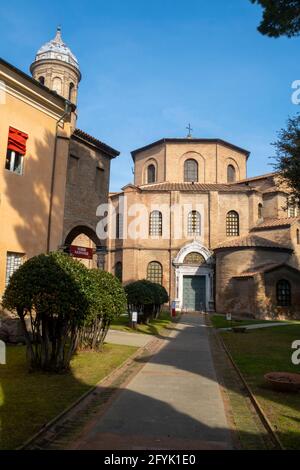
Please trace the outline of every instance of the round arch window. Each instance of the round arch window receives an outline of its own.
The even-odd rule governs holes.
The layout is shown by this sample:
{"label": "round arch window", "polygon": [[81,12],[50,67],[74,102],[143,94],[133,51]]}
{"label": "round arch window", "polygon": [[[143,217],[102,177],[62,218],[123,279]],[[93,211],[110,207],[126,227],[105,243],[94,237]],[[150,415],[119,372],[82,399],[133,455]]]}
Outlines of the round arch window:
{"label": "round arch window", "polygon": [[184,163],[184,181],[187,182],[198,182],[198,164],[196,160],[192,159],[187,159]]}
{"label": "round arch window", "polygon": [[162,284],[162,266],[159,262],[155,261],[153,261],[149,263],[147,269],[147,280],[148,280],[154,283],[161,284]]}
{"label": "round arch window", "polygon": [[199,266],[197,265],[205,264],[206,262],[205,258],[200,253],[196,252],[190,252],[184,259],[184,264],[195,265]]}
{"label": "round arch window", "polygon": [[228,183],[232,183],[236,181],[236,172],[235,168],[231,163],[227,168],[227,181]]}
{"label": "round arch window", "polygon": [[156,181],[156,169],[154,165],[155,164],[149,164],[147,168],[147,182],[148,184],[157,182]]}
{"label": "round arch window", "polygon": [[291,304],[291,287],[290,282],[284,279],[282,279],[277,282],[276,291],[277,305],[280,306],[290,306]]}

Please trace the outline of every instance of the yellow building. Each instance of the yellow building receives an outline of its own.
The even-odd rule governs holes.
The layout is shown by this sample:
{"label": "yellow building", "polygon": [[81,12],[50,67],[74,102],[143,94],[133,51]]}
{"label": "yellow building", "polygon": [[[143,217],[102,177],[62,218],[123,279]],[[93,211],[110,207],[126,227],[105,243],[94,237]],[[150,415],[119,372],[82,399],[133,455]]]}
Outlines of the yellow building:
{"label": "yellow building", "polygon": [[40,48],[30,68],[33,78],[0,58],[0,153],[2,160],[0,167],[0,296],[11,275],[26,258],[73,244],[93,248],[93,259],[85,261],[90,267],[102,261],[97,254],[96,247],[103,249],[106,242],[98,239],[95,231],[97,223],[96,210],[99,204],[107,201],[111,159],[117,156],[119,152],[83,131],[76,128],[76,110],[78,87],[81,77],[77,59],[63,41],[59,27],[55,38]]}

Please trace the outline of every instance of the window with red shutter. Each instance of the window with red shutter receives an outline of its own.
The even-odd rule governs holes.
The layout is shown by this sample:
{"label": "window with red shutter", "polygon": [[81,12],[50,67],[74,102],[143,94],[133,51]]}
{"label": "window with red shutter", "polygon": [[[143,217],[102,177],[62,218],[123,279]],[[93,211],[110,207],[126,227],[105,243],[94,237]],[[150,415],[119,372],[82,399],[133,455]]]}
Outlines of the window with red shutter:
{"label": "window with red shutter", "polygon": [[28,138],[27,134],[12,127],[10,127],[9,130],[7,150],[6,161],[5,168],[10,171],[21,175],[23,173],[24,157],[26,153],[26,142]]}

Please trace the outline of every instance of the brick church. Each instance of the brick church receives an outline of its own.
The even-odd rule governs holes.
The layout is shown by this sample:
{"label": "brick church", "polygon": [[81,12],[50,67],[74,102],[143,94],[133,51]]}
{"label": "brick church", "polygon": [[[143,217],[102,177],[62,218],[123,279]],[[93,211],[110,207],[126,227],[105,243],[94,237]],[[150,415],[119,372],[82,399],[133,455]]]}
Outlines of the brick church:
{"label": "brick church", "polygon": [[[3,157],[0,172],[0,298],[11,276],[25,260],[40,253],[77,247],[86,249],[90,257],[82,260],[88,267],[106,269],[119,277],[123,283],[145,278],[164,285],[178,310],[228,312],[260,316],[300,314],[300,228],[298,203],[290,201],[289,190],[274,173],[247,179],[248,151],[221,139],[171,138],[159,140],[132,152],[134,164],[134,182],[124,187],[121,192],[109,194],[110,161],[119,155],[118,151],[76,127],[78,87],[82,77],[77,58],[64,42],[58,27],[55,37],[38,50],[30,68],[30,76],[0,58],[0,152]],[[98,208],[109,202],[114,214],[105,236],[100,236],[97,229],[99,223]]]}
{"label": "brick church", "polygon": [[[110,193],[110,199],[116,214],[115,234],[111,232],[109,244],[108,269],[120,277],[124,283],[144,278],[163,284],[178,310],[229,312],[252,316],[295,315],[300,314],[300,224],[298,203],[291,202],[288,189],[275,173],[247,178],[247,162],[250,152],[220,139],[198,139],[188,136],[188,138],[165,138],[131,152],[134,163],[134,184],[127,184],[120,193]],[[131,227],[139,211],[143,212],[139,226],[132,236]]]}

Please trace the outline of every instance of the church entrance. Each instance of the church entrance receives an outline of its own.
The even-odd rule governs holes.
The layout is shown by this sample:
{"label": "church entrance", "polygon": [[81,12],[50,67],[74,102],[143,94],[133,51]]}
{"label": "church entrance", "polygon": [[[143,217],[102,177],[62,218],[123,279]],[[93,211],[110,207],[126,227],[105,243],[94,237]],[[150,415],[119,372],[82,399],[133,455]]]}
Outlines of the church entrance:
{"label": "church entrance", "polygon": [[189,276],[185,275],[183,278],[183,308],[194,311],[201,311],[206,309],[206,276],[194,275],[196,276]]}
{"label": "church entrance", "polygon": [[181,248],[177,255],[173,260],[173,265],[175,269],[175,288],[174,290],[175,296],[174,300],[177,311],[214,311],[214,260],[211,252],[198,241],[195,240]]}

